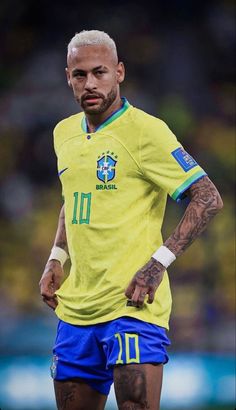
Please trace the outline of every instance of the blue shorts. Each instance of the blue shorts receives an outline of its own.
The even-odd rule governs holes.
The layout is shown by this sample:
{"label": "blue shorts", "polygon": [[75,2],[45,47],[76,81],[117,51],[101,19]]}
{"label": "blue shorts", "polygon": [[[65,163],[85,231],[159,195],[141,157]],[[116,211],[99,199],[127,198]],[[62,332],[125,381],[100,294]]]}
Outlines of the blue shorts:
{"label": "blue shorts", "polygon": [[69,324],[60,320],[58,324],[58,328],[57,335],[53,352],[53,357],[51,367],[51,374],[54,380],[65,380],[75,378],[79,378],[96,390],[103,394],[107,395],[113,382],[113,366],[134,363],[168,363],[168,356],[164,346],[171,345],[164,328],[129,317],[122,317],[111,321],[94,325],[81,326]]}

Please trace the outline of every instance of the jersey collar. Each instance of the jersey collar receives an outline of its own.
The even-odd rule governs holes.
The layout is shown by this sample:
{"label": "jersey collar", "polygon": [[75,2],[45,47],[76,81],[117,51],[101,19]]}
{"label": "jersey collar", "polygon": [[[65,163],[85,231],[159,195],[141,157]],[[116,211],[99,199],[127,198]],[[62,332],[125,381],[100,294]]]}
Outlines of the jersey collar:
{"label": "jersey collar", "polygon": [[[122,107],[112,113],[106,120],[97,127],[96,128],[94,132],[97,132],[99,129],[99,131],[111,123],[118,118],[128,109],[130,105],[126,98],[122,96],[121,100],[122,100]],[[85,116],[83,116],[81,124],[81,126],[84,132],[89,133],[87,122]]]}

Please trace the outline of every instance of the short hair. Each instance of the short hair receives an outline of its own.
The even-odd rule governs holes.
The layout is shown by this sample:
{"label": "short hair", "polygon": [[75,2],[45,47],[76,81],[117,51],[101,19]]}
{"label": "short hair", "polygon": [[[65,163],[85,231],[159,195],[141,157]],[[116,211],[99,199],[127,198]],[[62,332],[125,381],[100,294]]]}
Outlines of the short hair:
{"label": "short hair", "polygon": [[74,36],[70,41],[68,45],[68,53],[69,55],[73,48],[77,48],[81,46],[98,45],[104,45],[108,47],[113,53],[114,57],[118,60],[117,51],[116,45],[114,41],[106,32],[97,30],[84,30],[80,32],[75,34]]}

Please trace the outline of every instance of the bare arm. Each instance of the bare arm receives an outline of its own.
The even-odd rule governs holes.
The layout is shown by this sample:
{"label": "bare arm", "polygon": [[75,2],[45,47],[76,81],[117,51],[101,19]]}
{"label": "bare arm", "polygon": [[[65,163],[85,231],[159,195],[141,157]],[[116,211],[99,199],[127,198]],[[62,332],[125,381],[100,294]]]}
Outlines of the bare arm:
{"label": "bare arm", "polygon": [[60,212],[59,217],[58,226],[54,242],[54,246],[57,246],[67,251],[67,240],[65,226],[65,218],[64,205],[63,205]]}
{"label": "bare arm", "polygon": [[[210,221],[218,212],[223,207],[223,203],[219,193],[214,185],[209,178],[205,176],[190,187],[188,191],[191,200],[181,220],[174,231],[164,244],[167,248],[177,256],[181,255],[205,229]],[[133,305],[138,306],[142,306],[145,297],[148,293],[148,304],[153,302],[156,290],[162,280],[165,269],[161,263],[152,258],[137,272],[126,290],[125,295],[132,300]]]}
{"label": "bare arm", "polygon": [[223,206],[223,203],[219,193],[214,185],[208,177],[206,176],[194,184],[189,189],[188,194],[191,200],[182,219],[170,237],[165,241],[164,245],[167,247],[177,256],[181,255],[205,229],[211,220]]}
{"label": "bare arm", "polygon": [[[57,305],[57,300],[55,292],[60,287],[61,281],[64,275],[64,271],[59,261],[55,260],[49,260],[46,264],[43,274],[39,283],[40,288],[40,292],[45,303],[52,308],[55,309]],[[61,209],[59,217],[58,226],[54,242],[54,246],[57,246],[67,251],[67,242],[65,226],[65,221],[64,204]]]}

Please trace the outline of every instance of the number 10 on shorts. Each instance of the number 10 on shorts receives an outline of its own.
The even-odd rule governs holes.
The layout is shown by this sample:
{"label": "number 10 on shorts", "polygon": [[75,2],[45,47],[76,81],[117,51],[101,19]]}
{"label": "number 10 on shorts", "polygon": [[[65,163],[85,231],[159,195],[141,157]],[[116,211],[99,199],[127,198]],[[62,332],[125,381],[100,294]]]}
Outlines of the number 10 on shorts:
{"label": "number 10 on shorts", "polygon": [[[115,336],[117,339],[119,346],[119,352],[118,357],[115,364],[141,363],[140,362],[139,339],[139,336],[136,334],[123,333],[123,338],[120,333],[116,333]],[[125,355],[125,361],[124,358],[124,353]]]}

